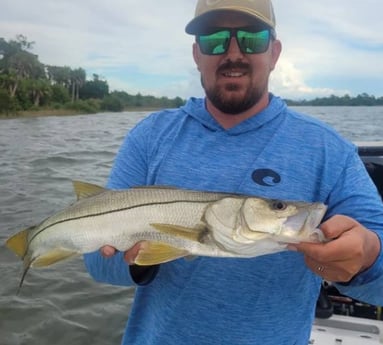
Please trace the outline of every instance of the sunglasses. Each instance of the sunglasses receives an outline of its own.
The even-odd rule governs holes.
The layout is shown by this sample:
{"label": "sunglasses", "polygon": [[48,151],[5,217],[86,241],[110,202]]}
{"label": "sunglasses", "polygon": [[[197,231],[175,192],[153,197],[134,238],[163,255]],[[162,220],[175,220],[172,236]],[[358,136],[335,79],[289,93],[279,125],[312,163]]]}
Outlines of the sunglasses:
{"label": "sunglasses", "polygon": [[216,28],[210,31],[210,33],[197,35],[196,39],[202,53],[206,55],[221,55],[226,53],[229,47],[232,36],[235,37],[240,50],[244,54],[260,54],[266,52],[269,46],[270,39],[275,37],[274,32],[270,29],[265,29],[260,31],[250,27],[243,28]]}

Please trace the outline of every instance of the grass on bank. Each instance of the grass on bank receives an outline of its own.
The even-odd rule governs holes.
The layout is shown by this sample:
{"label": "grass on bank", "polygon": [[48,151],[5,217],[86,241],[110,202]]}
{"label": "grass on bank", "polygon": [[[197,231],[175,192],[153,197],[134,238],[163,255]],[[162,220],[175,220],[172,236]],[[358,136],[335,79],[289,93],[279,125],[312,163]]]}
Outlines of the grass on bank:
{"label": "grass on bank", "polygon": [[27,110],[22,110],[10,109],[6,111],[0,109],[0,118],[20,118],[50,116],[65,116],[87,114],[94,114],[104,112],[112,112],[135,111],[154,111],[159,109],[159,107],[141,106],[130,106],[124,107],[119,103],[117,107],[112,104],[106,104],[99,100],[93,99],[88,100],[79,100],[73,103],[72,102],[64,104],[54,104],[44,107],[33,107]]}

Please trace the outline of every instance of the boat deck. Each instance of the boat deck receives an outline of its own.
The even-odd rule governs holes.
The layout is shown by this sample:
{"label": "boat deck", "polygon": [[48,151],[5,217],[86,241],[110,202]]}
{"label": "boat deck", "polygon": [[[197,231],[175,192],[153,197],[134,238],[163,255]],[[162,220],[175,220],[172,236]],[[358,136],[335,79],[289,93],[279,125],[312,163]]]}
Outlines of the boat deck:
{"label": "boat deck", "polygon": [[309,345],[364,345],[383,344],[383,321],[381,321],[338,315],[334,315],[328,319],[315,319],[312,329]]}

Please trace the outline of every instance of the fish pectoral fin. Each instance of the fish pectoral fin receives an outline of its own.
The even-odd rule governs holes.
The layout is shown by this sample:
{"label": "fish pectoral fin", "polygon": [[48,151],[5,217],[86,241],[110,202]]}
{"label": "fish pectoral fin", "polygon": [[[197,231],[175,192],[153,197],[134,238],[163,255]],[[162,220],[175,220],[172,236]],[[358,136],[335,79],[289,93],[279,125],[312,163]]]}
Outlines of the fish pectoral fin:
{"label": "fish pectoral fin", "polygon": [[55,263],[69,258],[79,254],[78,252],[70,251],[65,249],[59,248],[50,251],[31,260],[30,265],[32,267],[45,267],[51,265]]}
{"label": "fish pectoral fin", "polygon": [[145,266],[154,265],[171,261],[188,255],[190,253],[186,250],[177,248],[170,245],[164,243],[154,242],[145,241],[145,245],[140,250],[135,260],[135,264]]}
{"label": "fish pectoral fin", "polygon": [[154,223],[149,224],[160,232],[187,239],[193,241],[198,242],[202,242],[202,239],[206,234],[208,230],[205,226],[201,224],[194,228],[191,228],[178,225],[168,224]]}
{"label": "fish pectoral fin", "polygon": [[85,182],[79,181],[72,181],[73,187],[77,197],[77,200],[97,195],[107,190],[103,187],[93,184]]}
{"label": "fish pectoral fin", "polygon": [[31,227],[17,233],[9,238],[6,242],[6,246],[11,250],[17,255],[23,258],[25,255],[27,251],[28,245],[28,232],[34,228],[35,227]]}

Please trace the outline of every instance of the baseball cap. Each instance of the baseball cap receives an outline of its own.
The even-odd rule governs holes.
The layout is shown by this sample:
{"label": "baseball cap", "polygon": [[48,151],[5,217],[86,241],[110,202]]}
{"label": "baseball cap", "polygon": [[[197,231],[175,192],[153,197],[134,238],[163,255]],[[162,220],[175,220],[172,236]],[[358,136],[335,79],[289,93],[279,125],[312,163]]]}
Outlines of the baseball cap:
{"label": "baseball cap", "polygon": [[186,33],[194,35],[199,33],[202,28],[207,26],[210,18],[219,12],[224,11],[232,11],[242,13],[253,18],[257,21],[262,23],[273,29],[275,29],[276,22],[273,7],[271,0],[198,0],[195,12],[195,17],[187,24],[185,29]]}

